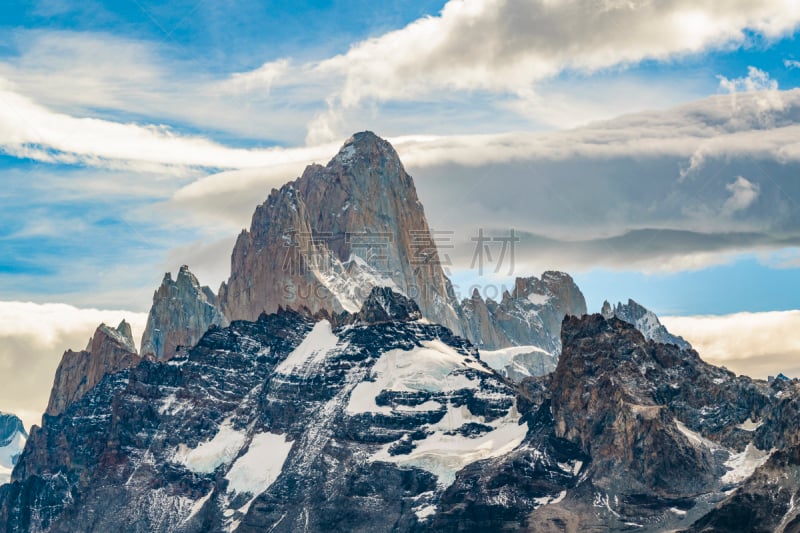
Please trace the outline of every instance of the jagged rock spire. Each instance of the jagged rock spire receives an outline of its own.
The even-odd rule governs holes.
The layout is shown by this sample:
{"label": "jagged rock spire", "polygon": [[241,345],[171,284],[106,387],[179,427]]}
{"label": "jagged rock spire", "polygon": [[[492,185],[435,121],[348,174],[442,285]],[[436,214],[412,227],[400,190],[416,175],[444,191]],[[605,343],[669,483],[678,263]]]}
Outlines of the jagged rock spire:
{"label": "jagged rock spire", "polygon": [[415,300],[425,316],[460,333],[462,328],[455,295],[440,263],[434,240],[412,179],[407,173],[392,145],[371,132],[360,132],[346,141],[339,152],[326,166],[314,165],[307,167],[300,178],[272,191],[267,200],[255,210],[250,229],[239,236],[232,255],[230,279],[219,290],[220,304],[227,318],[255,320],[262,312],[274,312],[280,306],[296,308],[306,307],[312,312],[320,311],[357,313],[373,286],[387,286]]}
{"label": "jagged rock spire", "polygon": [[217,307],[216,297],[209,287],[202,286],[186,265],[182,265],[174,282],[170,272],[165,273],[161,286],[154,294],[153,302],[142,339],[142,355],[151,356],[159,360],[165,360],[174,356],[179,346],[192,346],[198,341],[211,325],[225,325],[227,322]]}
{"label": "jagged rock spire", "polygon": [[78,352],[67,350],[64,354],[57,370],[46,413],[50,415],[56,415],[61,413],[97,384],[104,376],[137,365],[141,359],[137,353],[129,324],[124,320],[115,328],[102,324],[97,328],[86,349]]}

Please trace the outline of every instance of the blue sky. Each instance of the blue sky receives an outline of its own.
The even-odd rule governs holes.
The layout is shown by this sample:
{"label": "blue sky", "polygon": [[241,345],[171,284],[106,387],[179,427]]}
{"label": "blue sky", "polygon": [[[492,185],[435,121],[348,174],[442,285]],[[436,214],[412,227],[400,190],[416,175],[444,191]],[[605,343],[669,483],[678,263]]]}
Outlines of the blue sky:
{"label": "blue sky", "polygon": [[[551,8],[538,1],[474,2],[471,12],[458,2],[261,2],[255,1],[195,2],[29,0],[4,6],[0,24],[0,80],[8,125],[0,143],[4,189],[0,197],[0,299],[146,310],[151,289],[165,271],[188,261],[214,289],[225,275],[224,250],[270,187],[299,174],[307,159],[325,161],[350,132],[368,128],[394,140],[434,135],[442,142],[482,135],[544,135],[550,146],[569,146],[577,136],[585,146],[608,145],[608,136],[638,138],[633,125],[603,122],[618,116],[652,111],[633,121],[666,135],[680,105],[695,105],[692,117],[706,117],[712,97],[736,97],[753,111],[710,119],[699,139],[717,147],[731,130],[742,136],[765,127],[792,136],[793,102],[786,103],[800,82],[797,15],[780,3],[664,2],[663,20],[677,20],[673,35],[636,35],[652,15],[644,5],[625,11],[615,4],[595,16],[596,39],[582,31],[579,14],[600,4]],[[572,271],[595,309],[605,300],[634,298],[665,314],[689,315],[796,309],[792,288],[800,287],[800,271],[792,260],[777,263],[770,256],[793,257],[799,220],[790,183],[798,166],[766,154],[710,155],[696,178],[681,176],[693,159],[676,148],[665,155],[615,146],[611,155],[543,156],[534,138],[530,156],[514,153],[505,160],[485,154],[466,164],[449,154],[432,161],[421,156],[424,143],[399,145],[433,220],[466,235],[478,224],[497,230],[515,226],[550,244],[529,246],[519,274],[537,274],[545,267]],[[634,252],[623,240],[627,232],[649,228],[682,230],[692,235],[711,234],[706,252],[689,240],[669,243],[670,255]],[[457,199],[466,208],[453,209],[453,192],[468,189],[469,178],[498,190]],[[592,257],[593,246],[617,235],[618,257]],[[620,207],[608,206],[615,196],[595,192],[627,182],[644,184],[620,190]],[[517,202],[538,190],[547,193],[526,212]],[[676,183],[669,193],[642,180],[650,176]],[[457,279],[475,278],[463,261],[455,266]],[[580,241],[569,254],[559,254],[554,243]],[[769,102],[772,125],[759,123],[764,101]],[[547,207],[560,203],[576,211],[565,217]],[[757,235],[729,243],[728,232]],[[753,163],[770,171],[753,178]],[[279,169],[270,147],[282,149]],[[86,120],[103,122],[88,134]],[[586,209],[596,197],[601,208]]]}

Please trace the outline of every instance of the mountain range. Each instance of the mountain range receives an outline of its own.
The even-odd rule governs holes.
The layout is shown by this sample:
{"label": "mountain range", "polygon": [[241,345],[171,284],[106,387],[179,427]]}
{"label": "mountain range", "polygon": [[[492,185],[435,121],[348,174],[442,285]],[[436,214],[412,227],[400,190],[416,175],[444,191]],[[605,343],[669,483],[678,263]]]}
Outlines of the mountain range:
{"label": "mountain range", "polygon": [[632,300],[588,315],[584,297],[568,273],[547,271],[539,277],[520,277],[498,302],[477,291],[459,303],[412,181],[391,145],[368,131],[354,135],[326,166],[312,165],[296,180],[272,192],[255,211],[250,229],[240,233],[232,254],[230,276],[215,295],[184,266],[157,289],[138,353],[126,321],[115,328],[100,325],[84,351],[65,351],[42,422],[27,434],[9,418],[7,434],[18,446],[10,483],[0,486],[0,531],[383,531],[800,531],[800,455],[797,381],[760,382],[705,363],[684,339],[670,334],[654,314]]}

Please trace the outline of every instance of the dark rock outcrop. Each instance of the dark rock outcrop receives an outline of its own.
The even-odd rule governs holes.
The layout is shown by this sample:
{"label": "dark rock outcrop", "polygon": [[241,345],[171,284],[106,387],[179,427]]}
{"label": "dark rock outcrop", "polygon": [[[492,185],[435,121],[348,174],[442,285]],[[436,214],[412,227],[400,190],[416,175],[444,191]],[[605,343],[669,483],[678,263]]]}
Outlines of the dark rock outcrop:
{"label": "dark rock outcrop", "polygon": [[193,347],[211,325],[226,325],[227,321],[217,307],[217,298],[208,286],[201,286],[196,278],[186,265],[180,267],[177,278],[173,281],[170,273],[166,273],[159,289],[154,293],[153,302],[141,343],[141,352],[143,356],[152,356],[159,360],[171,359],[177,352],[178,347]]}
{"label": "dark rock outcrop", "polygon": [[566,317],[562,331],[563,350],[556,371],[548,377],[555,436],[573,443],[591,459],[586,483],[568,495],[561,503],[534,511],[531,518],[551,525],[571,523],[577,527],[624,529],[635,524],[647,531],[668,531],[699,517],[725,496],[724,491],[741,481],[732,470],[746,453],[759,457],[766,455],[753,447],[754,436],[747,421],[761,419],[771,408],[771,395],[767,385],[704,363],[694,351],[648,340],[632,325],[616,318],[606,319],[600,314],[581,318]]}
{"label": "dark rock outcrop", "polygon": [[50,415],[59,415],[72,403],[78,400],[102,380],[103,376],[137,365],[141,359],[136,350],[129,325],[124,319],[116,329],[102,324],[98,327],[85,350],[75,352],[69,349],[64,353],[57,370],[46,413]]}
{"label": "dark rock outcrop", "polygon": [[[474,346],[445,328],[422,319],[413,301],[383,288],[374,288],[358,313],[327,314],[283,309],[252,322],[235,320],[229,327],[211,327],[196,346],[167,361],[143,360],[136,366],[107,376],[57,416],[44,415],[42,428],[34,428],[9,484],[0,487],[0,531],[257,531],[336,530],[359,531],[497,531],[666,530],[684,528],[699,519],[699,530],[722,531],[736,520],[736,505],[751,506],[755,516],[789,516],[795,480],[784,476],[778,497],[766,497],[770,481],[793,472],[794,456],[758,450],[759,442],[791,443],[794,381],[766,385],[704,363],[694,351],[649,341],[629,323],[596,315],[563,319],[563,354],[554,373],[512,384],[482,363]],[[779,436],[752,422],[769,419],[786,428]]]}
{"label": "dark rock outcrop", "polygon": [[385,287],[374,287],[369,296],[362,305],[362,308],[356,316],[356,320],[365,323],[376,323],[394,321],[409,321],[421,319],[422,315],[416,303],[404,296],[394,292],[390,289]]}
{"label": "dark rock outcrop", "polygon": [[[514,388],[478,360],[475,348],[443,327],[420,319],[412,301],[376,288],[360,312],[360,317],[340,327],[291,309],[260,317],[256,322],[234,321],[228,328],[211,328],[195,347],[166,362],[143,360],[138,366],[108,376],[58,416],[45,416],[42,428],[35,428],[10,484],[0,489],[0,531],[209,531],[316,530],[379,531],[428,529],[443,491],[452,484],[459,470],[484,459],[503,466],[501,457],[524,442],[528,429],[516,407]],[[553,459],[538,468],[538,495],[545,497],[560,487],[548,467],[562,472]],[[481,499],[463,510],[476,516],[481,508],[504,506]],[[537,465],[541,461],[531,448],[524,460]],[[575,482],[571,470],[558,479]],[[528,510],[536,505],[534,495],[528,496]]]}

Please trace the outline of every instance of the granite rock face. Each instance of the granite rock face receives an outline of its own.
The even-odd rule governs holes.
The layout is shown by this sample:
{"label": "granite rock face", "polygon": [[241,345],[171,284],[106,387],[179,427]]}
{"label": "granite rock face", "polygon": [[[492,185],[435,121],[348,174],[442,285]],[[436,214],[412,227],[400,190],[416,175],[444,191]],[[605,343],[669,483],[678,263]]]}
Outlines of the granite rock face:
{"label": "granite rock face", "polygon": [[581,316],[586,314],[586,303],[583,295],[568,273],[547,271],[540,277],[517,278],[512,293],[505,292],[499,303],[491,299],[484,300],[476,289],[470,299],[465,299],[461,304],[465,335],[479,347],[487,362],[507,377],[517,380],[532,376],[542,375],[553,370],[561,349],[560,333],[562,320],[566,316]]}
{"label": "granite rock face", "polygon": [[560,338],[561,322],[565,316],[583,316],[587,311],[583,294],[568,274],[561,272],[547,271],[540,277],[517,277],[513,293],[505,292],[499,303],[491,299],[484,300],[476,290],[470,299],[465,299],[462,304],[467,336],[481,349],[494,350],[510,346],[535,345],[557,355],[560,349]]}
{"label": "granite rock face", "polygon": [[[648,340],[632,325],[613,317],[607,320],[601,315],[565,319],[563,326],[563,351],[556,370],[548,379],[555,435],[572,443],[591,458],[587,484],[567,496],[558,504],[532,514],[548,523],[576,521],[584,527],[610,526],[615,531],[637,524],[646,531],[663,531],[685,527],[708,511],[757,467],[756,461],[747,461],[744,457],[765,458],[769,452],[760,451],[749,421],[764,418],[772,409],[773,397],[766,383],[736,376],[724,369],[704,363],[694,351]],[[599,512],[591,512],[592,507],[604,508]]]}
{"label": "granite rock face", "polygon": [[453,289],[443,270],[431,231],[411,177],[407,174],[394,149],[389,143],[369,131],[352,136],[326,166],[314,165],[307,167],[300,178],[272,192],[254,213],[250,230],[240,234],[232,254],[230,279],[219,290],[220,306],[228,320],[254,320],[263,312],[272,313],[280,307],[307,308],[314,312],[324,309],[337,313],[342,311],[357,312],[373,286],[387,286],[416,301],[425,316],[458,332],[461,326]]}
{"label": "granite rock face", "polygon": [[629,299],[627,304],[618,303],[612,307],[608,300],[604,302],[601,313],[606,318],[616,317],[635,326],[647,339],[662,343],[673,344],[683,349],[688,349],[692,346],[683,338],[672,334],[662,325],[656,314],[631,299]]}
{"label": "granite rock face", "polygon": [[50,415],[59,415],[72,403],[78,400],[102,380],[104,376],[138,364],[141,359],[136,350],[129,325],[124,319],[116,329],[102,324],[98,327],[85,350],[76,352],[71,350],[65,352],[57,370],[46,413]]}
{"label": "granite rock face", "polygon": [[217,307],[217,298],[209,287],[200,285],[196,277],[190,271],[186,265],[180,267],[177,277],[174,282],[170,273],[166,273],[159,289],[154,293],[153,302],[141,343],[141,352],[143,356],[151,356],[159,360],[171,359],[177,352],[178,347],[193,347],[211,325],[226,325],[227,321]]}

